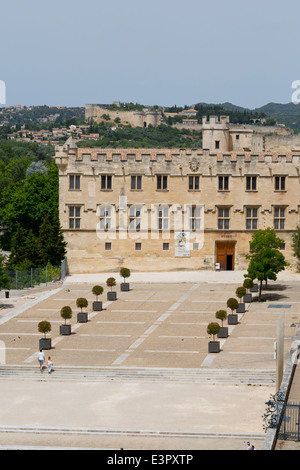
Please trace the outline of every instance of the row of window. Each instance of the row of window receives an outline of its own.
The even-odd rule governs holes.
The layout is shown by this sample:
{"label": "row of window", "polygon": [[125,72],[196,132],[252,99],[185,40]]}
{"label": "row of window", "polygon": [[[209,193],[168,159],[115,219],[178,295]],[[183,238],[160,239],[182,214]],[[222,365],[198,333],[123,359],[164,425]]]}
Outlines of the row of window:
{"label": "row of window", "polygon": [[[190,175],[188,178],[188,189],[192,191],[200,190],[200,175]],[[168,190],[168,175],[156,175],[156,190]],[[286,191],[286,176],[275,176],[274,183],[274,191]],[[258,183],[258,176],[246,176],[246,191],[257,191]],[[229,191],[230,187],[229,188],[230,177],[225,175],[226,176],[218,176],[218,191]],[[80,190],[80,175],[69,175],[69,190]],[[112,190],[112,175],[101,175],[101,190]],[[142,175],[131,175],[131,190],[142,190]]]}
{"label": "row of window", "polygon": [[[167,242],[163,242],[162,244],[162,248],[164,251],[168,251],[170,247],[170,244]],[[110,242],[105,242],[105,250],[108,251],[112,250],[112,243]],[[140,242],[136,242],[134,246],[135,246],[135,250],[138,251],[142,250],[142,243]],[[192,247],[194,251],[199,249],[199,243],[193,243]]]}
{"label": "row of window", "polygon": [[[201,206],[189,206],[188,221],[190,231],[199,231],[201,228]],[[157,219],[157,225],[156,229],[161,231],[170,229],[170,210],[168,206],[158,208]],[[137,206],[131,206],[129,210],[129,230],[141,230],[142,216],[141,209]],[[246,207],[245,230],[258,230],[258,208],[254,207]],[[217,226],[219,230],[230,230],[230,208],[224,207],[218,207]],[[100,230],[109,230],[113,227],[112,218],[112,211],[111,207],[100,206]],[[274,229],[282,231],[285,227],[286,207],[274,207],[273,217]],[[81,217],[81,206],[69,206],[69,229],[80,229]]]}

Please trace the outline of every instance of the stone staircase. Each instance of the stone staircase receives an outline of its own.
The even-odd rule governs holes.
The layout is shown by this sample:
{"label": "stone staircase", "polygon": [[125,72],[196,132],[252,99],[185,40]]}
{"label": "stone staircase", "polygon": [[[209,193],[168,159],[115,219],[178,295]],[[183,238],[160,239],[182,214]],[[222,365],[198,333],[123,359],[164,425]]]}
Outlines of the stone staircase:
{"label": "stone staircase", "polygon": [[276,381],[276,372],[269,370],[227,369],[208,369],[156,368],[133,368],[109,367],[95,368],[89,367],[55,366],[51,375],[48,374],[47,368],[41,373],[38,366],[2,365],[0,368],[0,380],[21,380],[42,381],[46,380],[66,382],[74,381],[77,382],[120,382],[153,383],[157,382],[166,383],[188,383],[211,384],[239,384],[269,386],[275,385]]}

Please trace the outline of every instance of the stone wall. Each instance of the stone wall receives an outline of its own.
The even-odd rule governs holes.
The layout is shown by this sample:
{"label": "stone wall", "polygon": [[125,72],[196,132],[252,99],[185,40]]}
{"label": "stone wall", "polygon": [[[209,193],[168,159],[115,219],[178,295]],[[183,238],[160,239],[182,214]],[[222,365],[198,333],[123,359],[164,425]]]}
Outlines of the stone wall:
{"label": "stone wall", "polygon": [[[125,265],[136,271],[153,271],[214,269],[217,258],[217,243],[225,241],[234,245],[234,269],[245,269],[248,263],[245,257],[253,231],[246,229],[247,208],[257,208],[258,228],[273,227],[275,206],[284,207],[284,229],[277,232],[285,240],[284,254],[294,268],[295,262],[291,248],[291,236],[299,221],[299,202],[296,196],[300,188],[300,153],[288,153],[282,155],[263,153],[243,153],[213,154],[200,149],[81,149],[71,146],[57,148],[56,161],[59,170],[60,198],[60,218],[68,248],[69,272],[84,272],[117,271],[121,266]],[[189,231],[184,224],[188,223],[192,206],[201,208],[201,229],[191,234],[190,251],[187,256],[176,256],[176,235],[180,230]],[[116,230],[106,232],[99,227],[100,207],[112,207]],[[168,206],[170,213],[168,230],[162,231],[157,230],[157,217],[154,213],[159,206]],[[129,230],[130,208],[139,206],[143,215],[141,230]],[[80,229],[69,228],[70,207],[80,207]],[[219,208],[227,208],[229,212],[229,228],[220,230],[218,226]],[[80,175],[80,190],[69,189],[69,175]],[[248,175],[257,176],[257,190],[247,191],[246,180]],[[283,175],[286,179],[286,190],[275,191],[275,178]],[[133,176],[141,176],[141,189],[132,189],[131,182]],[[218,177],[228,177],[229,189],[220,190]],[[166,189],[157,189],[158,177],[166,176],[167,185]],[[101,186],[103,176],[111,176],[112,186],[106,189]],[[190,178],[198,177],[199,187],[190,188]],[[119,231],[121,215],[127,223],[125,230]],[[175,214],[182,219],[182,226],[175,223]],[[112,243],[107,250],[107,243]]]}

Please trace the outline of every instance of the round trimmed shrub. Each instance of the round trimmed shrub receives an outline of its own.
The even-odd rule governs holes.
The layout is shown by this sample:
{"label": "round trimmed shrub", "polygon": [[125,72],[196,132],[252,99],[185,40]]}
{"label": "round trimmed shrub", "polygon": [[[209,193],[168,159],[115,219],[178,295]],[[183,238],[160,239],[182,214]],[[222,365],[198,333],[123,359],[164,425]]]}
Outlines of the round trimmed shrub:
{"label": "round trimmed shrub", "polygon": [[213,322],[207,326],[207,331],[208,335],[213,336],[213,340],[215,341],[215,336],[219,333],[220,329],[220,327],[219,323]]}
{"label": "round trimmed shrub", "polygon": [[216,318],[220,320],[222,323],[222,327],[223,325],[223,321],[226,320],[227,316],[227,314],[226,310],[219,310],[218,312],[217,310],[215,317],[216,315]]}
{"label": "round trimmed shrub", "polygon": [[227,306],[232,312],[238,308],[238,301],[234,298],[229,298],[227,301]]}

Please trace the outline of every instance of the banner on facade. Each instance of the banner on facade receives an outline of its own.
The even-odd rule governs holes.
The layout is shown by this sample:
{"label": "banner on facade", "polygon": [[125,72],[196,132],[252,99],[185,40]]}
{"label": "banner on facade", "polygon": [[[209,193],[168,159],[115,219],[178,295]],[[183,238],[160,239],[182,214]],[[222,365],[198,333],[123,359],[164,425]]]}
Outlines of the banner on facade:
{"label": "banner on facade", "polygon": [[175,232],[175,257],[190,257],[190,233],[188,232]]}

